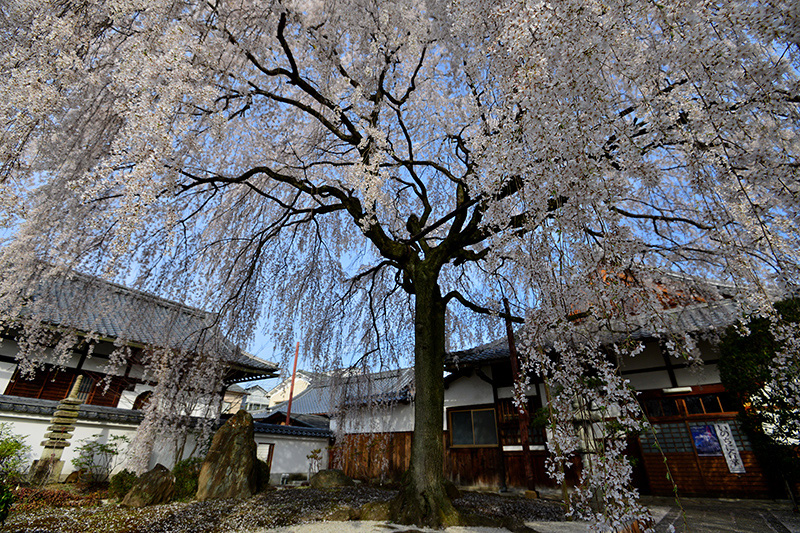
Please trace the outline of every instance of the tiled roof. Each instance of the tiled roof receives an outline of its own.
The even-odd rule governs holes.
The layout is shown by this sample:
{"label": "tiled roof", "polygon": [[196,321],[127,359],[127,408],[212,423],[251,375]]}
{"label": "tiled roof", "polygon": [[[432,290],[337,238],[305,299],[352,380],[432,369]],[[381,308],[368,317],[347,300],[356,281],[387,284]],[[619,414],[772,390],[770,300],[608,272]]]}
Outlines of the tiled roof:
{"label": "tiled roof", "polygon": [[[312,385],[294,397],[292,401],[292,413],[303,414],[328,414],[334,412],[332,398],[333,390],[326,385]],[[280,410],[286,412],[288,405],[288,401],[276,405],[268,411],[254,414],[254,416],[261,415],[266,416]]]}
{"label": "tiled roof", "polygon": [[[94,420],[137,425],[142,422],[144,415],[142,411],[82,404],[79,411],[79,420]],[[14,396],[0,395],[0,411],[33,414],[51,417],[55,412],[59,405],[58,401],[18,397]],[[330,438],[334,434],[326,428],[285,426],[255,422],[254,427],[256,433],[277,434],[283,435]]]}
{"label": "tiled roof", "polygon": [[[330,420],[328,416],[324,415],[309,414],[295,413],[293,410],[291,417],[292,423],[299,422],[300,426],[311,427],[323,429],[330,429]],[[285,411],[271,411],[269,414],[263,413],[259,415],[253,415],[256,420],[262,419],[263,420],[271,419],[271,422],[267,421],[266,423],[285,421],[286,413]]]}
{"label": "tiled roof", "polygon": [[262,374],[276,374],[278,366],[274,363],[260,359],[244,352],[225,337],[215,323],[216,318],[214,314],[184,305],[87,275],[71,272],[67,276],[40,282],[33,292],[31,303],[23,311],[44,322],[88,332],[94,332],[104,337],[141,345],[162,346],[202,353],[218,353],[228,363],[250,372]]}
{"label": "tiled roof", "polygon": [[256,433],[311,437],[328,438],[333,437],[333,432],[327,429],[303,427],[297,426],[287,426],[254,422],[254,429]]}
{"label": "tiled roof", "polygon": [[[100,420],[121,423],[140,424],[144,417],[143,412],[126,409],[82,404],[79,411],[79,420]],[[3,395],[0,395],[0,411],[24,413],[48,416],[52,416],[59,405],[58,401]]]}
{"label": "tiled roof", "polygon": [[[653,321],[651,316],[631,316],[624,322],[618,321],[602,327],[597,321],[590,318],[583,324],[588,332],[598,336],[601,344],[607,345],[627,339],[642,340],[661,337],[667,334],[700,333],[721,330],[733,324],[742,317],[740,307],[733,300],[722,300],[714,302],[697,304],[665,310],[658,314],[659,320]],[[503,360],[509,357],[508,342],[505,336],[483,345],[466,350],[446,354],[445,367],[450,371],[462,366],[472,366],[486,364]],[[545,347],[553,347],[555,338],[545,335]]]}
{"label": "tiled roof", "polygon": [[[313,384],[292,399],[292,414],[335,414],[341,402],[387,401],[408,401],[413,395],[413,368],[377,372],[368,374],[354,374],[341,377],[329,378],[322,384]],[[276,405],[270,411],[254,415],[268,416],[277,411],[286,411],[288,407],[288,401]]]}

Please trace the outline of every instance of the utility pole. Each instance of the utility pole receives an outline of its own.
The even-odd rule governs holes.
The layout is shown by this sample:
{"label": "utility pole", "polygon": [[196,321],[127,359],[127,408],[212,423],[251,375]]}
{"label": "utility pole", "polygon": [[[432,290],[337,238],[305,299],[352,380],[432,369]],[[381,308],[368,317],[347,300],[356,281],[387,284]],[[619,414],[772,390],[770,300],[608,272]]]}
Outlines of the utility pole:
{"label": "utility pole", "polygon": [[[526,480],[528,489],[536,494],[536,481],[529,443],[529,418],[527,396],[524,396],[525,400],[519,409],[520,440],[522,447],[522,454]],[[512,372],[515,380],[521,377],[520,374],[515,342],[510,316],[510,307],[507,298],[503,298],[503,301],[506,315],[505,319]]]}
{"label": "utility pole", "polygon": [[290,418],[292,405],[293,393],[295,381],[299,351],[299,340],[296,345],[296,351],[294,361],[292,377],[290,386],[290,390],[286,416],[285,425],[291,425]]}

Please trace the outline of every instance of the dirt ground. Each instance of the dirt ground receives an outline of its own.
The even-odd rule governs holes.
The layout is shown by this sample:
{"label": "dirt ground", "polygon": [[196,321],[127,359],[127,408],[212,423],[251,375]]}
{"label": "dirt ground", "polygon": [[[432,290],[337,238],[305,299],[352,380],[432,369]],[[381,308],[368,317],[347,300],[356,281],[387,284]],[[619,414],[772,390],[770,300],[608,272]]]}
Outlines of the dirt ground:
{"label": "dirt ground", "polygon": [[[203,502],[179,502],[140,509],[124,509],[113,503],[87,507],[44,507],[37,510],[13,509],[1,531],[11,533],[219,533],[252,531],[326,521],[347,520],[356,509],[369,502],[388,501],[396,495],[395,491],[370,486],[361,485],[338,489],[284,488],[261,493],[247,500],[222,500]],[[563,520],[563,509],[558,503],[542,500],[533,500],[490,493],[464,492],[453,504],[463,512],[502,522],[505,517],[512,517],[516,522]]]}

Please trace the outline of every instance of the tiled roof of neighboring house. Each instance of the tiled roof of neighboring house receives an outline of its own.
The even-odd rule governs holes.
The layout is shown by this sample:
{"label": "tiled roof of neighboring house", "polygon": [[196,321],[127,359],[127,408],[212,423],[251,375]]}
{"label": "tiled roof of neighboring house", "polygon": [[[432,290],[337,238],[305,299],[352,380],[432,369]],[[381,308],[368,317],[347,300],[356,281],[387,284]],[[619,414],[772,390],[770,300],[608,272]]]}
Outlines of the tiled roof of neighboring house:
{"label": "tiled roof of neighboring house", "polygon": [[217,327],[214,314],[94,277],[70,271],[66,276],[39,282],[32,292],[31,303],[21,312],[33,315],[37,319],[47,323],[76,329],[80,331],[97,333],[101,336],[140,345],[161,346],[201,353],[218,353],[226,363],[246,372],[268,377],[277,376],[278,366],[274,363],[263,360],[246,353],[227,339]]}
{"label": "tiled roof of neighboring house", "polygon": [[315,437],[331,438],[334,433],[327,429],[295,426],[287,426],[254,422],[254,429],[256,433],[284,435],[296,436]]}
{"label": "tiled roof of neighboring house", "polygon": [[[292,401],[292,413],[303,414],[328,414],[334,411],[332,398],[333,390],[326,385],[312,385],[294,397]],[[265,416],[273,412],[281,410],[286,411],[288,406],[288,401],[276,405],[268,412],[262,412]]]}
{"label": "tiled roof of neighboring house", "polygon": [[[413,395],[413,368],[377,372],[367,374],[359,373],[338,377],[329,377],[322,383],[313,384],[292,399],[292,414],[334,414],[341,402],[387,401],[409,401]],[[268,416],[277,411],[286,411],[288,407],[288,401],[276,405],[269,412],[265,412],[263,416]]]}
{"label": "tiled roof of neighboring house", "polygon": [[[587,331],[598,336],[601,344],[606,345],[627,339],[640,340],[662,337],[669,334],[700,333],[721,330],[733,324],[742,317],[740,307],[733,300],[722,300],[709,303],[702,303],[665,310],[658,314],[659,320],[653,321],[651,316],[635,316],[603,326],[595,320],[590,318],[583,324]],[[508,342],[505,336],[483,345],[469,349],[446,354],[445,367],[450,371],[462,366],[474,366],[503,360],[509,357]],[[545,346],[550,348],[554,344],[555,338],[545,336]]]}
{"label": "tiled roof of neighboring house", "polygon": [[[322,415],[295,413],[293,412],[290,416],[293,425],[303,426],[324,429],[330,429],[330,420],[328,416]],[[278,423],[285,421],[286,411],[272,411],[268,414],[263,412],[260,416],[253,415],[256,420],[263,420],[267,423]]]}

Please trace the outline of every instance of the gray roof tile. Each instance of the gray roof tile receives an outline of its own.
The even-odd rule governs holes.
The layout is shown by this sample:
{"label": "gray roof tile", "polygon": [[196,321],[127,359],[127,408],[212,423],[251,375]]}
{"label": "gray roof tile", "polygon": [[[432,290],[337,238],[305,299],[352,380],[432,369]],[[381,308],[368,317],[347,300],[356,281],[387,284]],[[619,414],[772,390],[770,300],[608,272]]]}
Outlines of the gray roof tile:
{"label": "gray roof tile", "polygon": [[215,323],[216,318],[214,314],[87,275],[72,272],[63,277],[40,282],[34,290],[31,302],[23,311],[44,322],[88,332],[94,332],[104,337],[142,345],[161,346],[201,353],[217,353],[228,363],[265,374],[275,374],[279,367],[274,363],[260,359],[243,351],[224,336]]}
{"label": "gray roof tile", "polygon": [[[697,304],[665,310],[659,313],[659,321],[650,321],[651,316],[638,316],[630,317],[624,322],[618,321],[602,325],[591,317],[583,324],[588,332],[597,335],[601,345],[609,345],[626,339],[641,340],[661,337],[667,334],[702,333],[716,330],[720,331],[733,324],[742,317],[739,306],[733,300],[722,300],[714,302]],[[445,366],[448,370],[454,370],[462,366],[473,366],[486,364],[503,360],[509,357],[507,337],[502,337],[486,344],[465,350],[446,353]],[[545,347],[552,347],[556,338],[546,335]]]}

